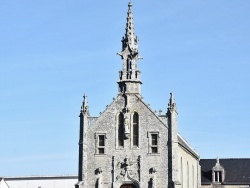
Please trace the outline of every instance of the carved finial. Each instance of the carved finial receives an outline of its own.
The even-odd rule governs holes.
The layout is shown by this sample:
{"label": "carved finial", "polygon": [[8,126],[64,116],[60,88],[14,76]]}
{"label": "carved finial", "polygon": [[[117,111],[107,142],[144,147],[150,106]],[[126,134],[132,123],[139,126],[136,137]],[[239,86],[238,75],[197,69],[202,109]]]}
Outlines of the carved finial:
{"label": "carved finial", "polygon": [[168,111],[172,111],[170,112],[176,111],[177,113],[177,107],[172,93],[170,93],[170,97],[168,105]]}
{"label": "carved finial", "polygon": [[223,171],[224,170],[223,166],[221,166],[219,159],[219,157],[217,157],[215,166],[213,167],[213,171]]}
{"label": "carved finial", "polygon": [[82,104],[80,113],[84,115],[89,115],[89,109],[87,100],[87,96],[84,92],[83,99],[83,103]]}
{"label": "carved finial", "polygon": [[173,93],[170,93],[170,102],[171,104],[175,102],[174,101]]}
{"label": "carved finial", "polygon": [[87,96],[84,92],[83,98],[84,100],[83,101],[86,106],[87,106],[88,102],[87,104]]}
{"label": "carved finial", "polygon": [[218,155],[216,161],[216,165],[219,164],[220,164]]}

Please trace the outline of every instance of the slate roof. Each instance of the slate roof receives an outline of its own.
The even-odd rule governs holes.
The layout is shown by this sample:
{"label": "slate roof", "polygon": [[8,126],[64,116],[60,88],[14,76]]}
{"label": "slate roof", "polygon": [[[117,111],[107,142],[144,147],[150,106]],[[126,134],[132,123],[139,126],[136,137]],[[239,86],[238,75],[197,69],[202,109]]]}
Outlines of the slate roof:
{"label": "slate roof", "polygon": [[[224,166],[225,174],[225,180],[224,180],[223,184],[228,184],[237,185],[235,184],[242,185],[250,185],[250,158],[248,159],[219,159],[220,164],[223,168]],[[211,184],[212,182],[212,169],[215,165],[216,163],[216,159],[202,159],[200,160],[201,172],[201,184],[205,185],[207,184]]]}

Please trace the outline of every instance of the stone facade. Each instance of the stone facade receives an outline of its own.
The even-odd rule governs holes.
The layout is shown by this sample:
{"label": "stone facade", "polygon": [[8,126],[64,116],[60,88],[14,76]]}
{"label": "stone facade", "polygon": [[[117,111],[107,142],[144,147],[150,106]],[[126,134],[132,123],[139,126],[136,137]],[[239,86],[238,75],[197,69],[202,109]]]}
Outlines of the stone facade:
{"label": "stone facade", "polygon": [[[117,96],[109,106],[101,113],[99,117],[91,117],[89,113],[89,108],[85,94],[80,115],[79,167],[79,181],[76,185],[76,188],[118,188],[122,187],[153,188],[176,187],[185,188],[192,187],[197,188],[200,186],[199,179],[199,156],[178,133],[177,118],[177,108],[172,93],[170,97],[166,113],[162,115],[156,114],[143,100],[141,93],[141,87],[140,72],[137,67],[138,60],[140,60],[138,45],[138,37],[135,35],[131,1],[128,6],[126,29],[125,35],[122,39],[122,50],[119,54],[122,60],[122,69],[119,73],[119,78],[118,85],[119,91]],[[187,165],[182,164],[187,163]]]}
{"label": "stone facade", "polygon": [[[87,153],[87,159],[83,161],[87,164],[87,176],[86,183],[88,187],[94,187],[98,179],[104,187],[109,187],[113,184],[114,187],[118,187],[124,183],[132,183],[146,187],[152,178],[157,174],[157,179],[153,180],[159,183],[159,187],[166,187],[167,183],[166,179],[168,176],[167,172],[168,166],[166,159],[168,158],[168,149],[167,145],[168,135],[168,130],[165,123],[141,100],[141,98],[135,95],[130,95],[127,104],[126,112],[124,112],[125,104],[126,99],[122,96],[118,96],[116,100],[97,118],[88,118],[89,121],[87,133],[88,146]],[[119,146],[118,139],[118,128],[119,114],[122,113],[128,122],[128,134],[126,139],[124,135],[124,146]],[[132,126],[134,113],[139,113],[139,140],[138,145],[133,145],[133,139],[132,132],[134,131]],[[153,154],[150,147],[150,134],[154,133],[158,135],[158,143],[157,145],[159,152]],[[104,153],[99,153],[98,148],[98,135],[105,135]]]}

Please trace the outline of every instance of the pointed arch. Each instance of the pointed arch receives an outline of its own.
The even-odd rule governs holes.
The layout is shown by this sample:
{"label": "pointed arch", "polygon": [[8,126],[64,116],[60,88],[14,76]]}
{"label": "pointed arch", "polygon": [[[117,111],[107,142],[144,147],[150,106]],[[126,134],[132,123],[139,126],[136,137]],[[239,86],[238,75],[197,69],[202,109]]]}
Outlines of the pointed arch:
{"label": "pointed arch", "polygon": [[122,146],[124,146],[124,116],[122,112],[121,112],[118,117],[118,146],[124,147]]}
{"label": "pointed arch", "polygon": [[139,116],[137,112],[136,111],[133,115],[133,134],[132,132],[133,138],[133,146],[134,146],[138,147],[139,145]]}

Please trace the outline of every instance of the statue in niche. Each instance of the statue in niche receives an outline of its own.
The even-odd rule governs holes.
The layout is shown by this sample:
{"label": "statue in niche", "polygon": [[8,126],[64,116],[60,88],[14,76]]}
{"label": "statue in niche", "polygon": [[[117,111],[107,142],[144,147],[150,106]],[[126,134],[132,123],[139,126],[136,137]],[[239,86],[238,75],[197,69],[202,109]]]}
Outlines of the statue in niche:
{"label": "statue in niche", "polygon": [[129,119],[128,115],[125,115],[124,120],[124,129],[125,137],[127,140],[130,136],[130,126]]}

